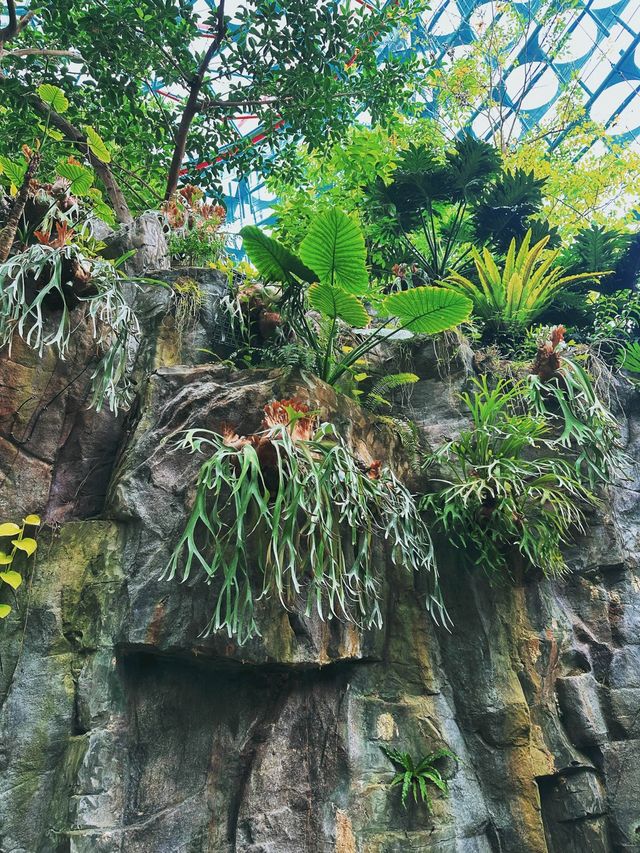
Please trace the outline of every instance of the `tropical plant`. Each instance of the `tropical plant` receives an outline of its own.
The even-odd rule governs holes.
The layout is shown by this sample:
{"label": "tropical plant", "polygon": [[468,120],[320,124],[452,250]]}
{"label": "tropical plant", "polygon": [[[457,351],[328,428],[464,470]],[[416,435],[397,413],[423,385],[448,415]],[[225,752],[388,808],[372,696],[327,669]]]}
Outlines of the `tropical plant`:
{"label": "tropical plant", "polygon": [[[42,523],[38,515],[30,514],[23,519],[22,526],[12,522],[0,522],[0,539],[5,539],[11,537],[10,543],[13,547],[10,551],[0,550],[0,581],[14,591],[18,589],[22,583],[22,575],[12,567],[18,554],[26,554],[27,558],[31,557],[37,549],[37,542],[32,536],[25,536],[26,527],[37,527]],[[12,607],[5,603],[0,603],[0,620],[5,618],[12,612]]]}
{"label": "tropical plant", "polygon": [[560,547],[568,540],[572,530],[583,530],[585,506],[597,506],[597,499],[581,481],[573,466],[560,456],[550,428],[542,416],[516,413],[518,406],[528,395],[527,381],[499,380],[495,388],[490,388],[486,375],[474,381],[474,392],[460,395],[471,414],[473,428],[463,430],[458,438],[447,443],[427,459],[427,466],[439,466],[443,476],[435,481],[444,484],[437,492],[425,496],[421,506],[432,513],[443,531],[471,562],[482,568],[493,578],[508,573],[510,558],[519,553],[530,564],[551,577],[568,571]]}
{"label": "tropical plant", "polygon": [[402,786],[401,797],[402,805],[406,808],[410,793],[415,803],[422,802],[431,812],[432,803],[429,793],[429,786],[435,787],[446,795],[448,794],[448,785],[437,766],[438,762],[444,758],[458,760],[458,756],[445,747],[430,753],[417,762],[413,759],[410,753],[384,747],[380,747],[385,755],[395,766],[398,770],[390,783],[390,787]]}
{"label": "tropical plant", "polygon": [[277,597],[284,608],[292,608],[300,597],[306,601],[306,614],[316,611],[321,618],[345,619],[366,627],[382,625],[379,595],[383,575],[374,549],[384,545],[393,563],[429,575],[431,585],[426,607],[436,621],[448,621],[440,595],[430,533],[418,513],[414,498],[391,471],[376,461],[364,465],[354,456],[331,423],[316,425],[315,414],[297,400],[284,400],[266,405],[262,432],[240,437],[231,428],[218,433],[198,429],[185,432],[173,449],[208,454],[198,476],[194,507],[164,575],[171,579],[179,572],[185,582],[195,564],[203,571],[208,582],[215,583],[214,612],[205,633],[224,629],[241,643],[259,633],[253,605],[258,598]]}
{"label": "tropical plant", "polygon": [[224,237],[220,229],[226,218],[226,211],[222,206],[208,203],[204,199],[202,191],[189,184],[180,188],[169,201],[162,206],[162,215],[169,229],[168,249],[174,265],[185,266],[207,266],[218,263],[226,257]]}
{"label": "tropical plant", "polygon": [[16,334],[40,354],[48,347],[53,347],[63,360],[67,354],[75,328],[74,310],[79,304],[85,307],[100,357],[92,377],[92,404],[99,410],[106,400],[114,412],[130,401],[131,391],[128,369],[129,343],[139,332],[138,320],[123,292],[123,282],[114,263],[101,259],[88,259],[74,246],[65,244],[56,248],[42,244],[35,244],[0,265],[0,346],[10,345]]}
{"label": "tropical plant", "polygon": [[619,353],[618,359],[618,363],[621,368],[634,373],[640,373],[640,343],[637,341],[633,341],[625,346]]}
{"label": "tropical plant", "polygon": [[[201,185],[220,191],[219,181],[231,160],[241,174],[270,170],[272,154],[278,155],[288,142],[306,140],[314,147],[342,137],[362,109],[369,109],[374,122],[386,122],[396,106],[406,101],[423,63],[405,56],[389,56],[382,66],[375,61],[381,39],[418,15],[424,3],[405,2],[378,9],[366,7],[348,8],[326,0],[312,4],[294,0],[279,8],[269,0],[253,0],[245,5],[205,4],[150,0],[110,0],[106,9],[103,0],[76,0],[71,15],[67,4],[52,0],[38,3],[38,26],[27,26],[32,12],[21,18],[11,0],[9,25],[0,31],[4,100],[11,106],[1,114],[0,154],[17,139],[28,141],[35,127],[43,122],[80,156],[88,156],[121,222],[131,220],[131,209],[144,210],[174,195],[188,152],[203,153],[185,167]],[[239,141],[234,117],[249,110],[265,129],[263,140]],[[95,125],[112,143],[110,161],[97,164],[85,125]],[[62,92],[50,103],[36,93],[38,84],[54,78]],[[162,90],[148,85],[150,68],[162,83]],[[202,32],[209,33],[202,51]],[[184,92],[183,99],[170,92]]]}
{"label": "tropical plant", "polygon": [[620,431],[617,421],[605,403],[600,399],[588,370],[575,359],[568,357],[564,340],[565,327],[557,326],[551,330],[548,340],[540,340],[532,371],[527,381],[527,402],[536,414],[543,417],[553,432],[555,444],[573,456],[576,474],[593,489],[599,484],[611,482],[614,475],[619,473],[625,460],[620,441]]}
{"label": "tropical plant", "polygon": [[[433,335],[457,325],[468,318],[472,303],[467,297],[445,288],[421,287],[385,296],[370,282],[365,262],[366,250],[363,235],[354,220],[333,207],[314,219],[300,247],[299,257],[254,226],[246,226],[241,232],[247,254],[266,282],[279,282],[283,290],[278,304],[299,338],[305,342],[314,354],[316,374],[322,379],[333,385],[374,347],[386,340],[418,333]],[[341,346],[341,329],[356,329],[360,342],[350,347]],[[375,305],[386,320],[370,329],[372,317],[369,312]],[[320,330],[308,318],[308,308],[315,310],[321,318]]]}
{"label": "tropical plant", "polygon": [[529,229],[517,250],[515,238],[511,242],[501,271],[491,252],[486,248],[480,253],[473,247],[472,252],[477,278],[472,280],[452,271],[447,280],[447,286],[472,299],[475,315],[491,331],[521,332],[542,313],[557,293],[572,284],[599,276],[597,272],[563,275],[563,268],[556,264],[559,250],[544,251],[549,241],[548,235],[531,246],[532,233]]}
{"label": "tropical plant", "polygon": [[469,227],[467,212],[482,197],[487,185],[497,176],[500,165],[500,154],[491,146],[468,135],[455,141],[453,148],[440,158],[431,145],[412,145],[400,155],[397,167],[389,181],[379,177],[369,191],[369,202],[373,216],[390,215],[396,219],[397,235],[404,244],[409,256],[417,262],[428,282],[437,283],[468,254]]}

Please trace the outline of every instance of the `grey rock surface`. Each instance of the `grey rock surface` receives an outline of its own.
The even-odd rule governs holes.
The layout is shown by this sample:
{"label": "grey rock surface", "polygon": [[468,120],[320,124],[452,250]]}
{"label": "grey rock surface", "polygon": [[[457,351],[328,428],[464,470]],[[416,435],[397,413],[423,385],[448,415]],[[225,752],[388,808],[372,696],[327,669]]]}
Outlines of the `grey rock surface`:
{"label": "grey rock surface", "polygon": [[[102,452],[105,463],[95,491],[94,520],[86,520],[77,502],[67,506],[64,525],[43,529],[14,611],[0,628],[0,852],[5,853],[402,853],[409,850],[449,853],[623,853],[640,850],[640,581],[640,483],[636,469],[609,490],[604,511],[568,555],[576,571],[565,579],[492,587],[448,549],[440,549],[440,575],[453,626],[450,633],[432,624],[423,607],[423,581],[389,565],[386,570],[384,630],[366,633],[261,603],[261,637],[242,648],[225,636],[200,637],[212,602],[207,584],[160,581],[160,575],[188,513],[199,460],[167,451],[171,433],[187,426],[257,428],[264,402],[292,394],[312,401],[333,419],[364,461],[382,457],[417,484],[397,440],[351,403],[309,377],[277,371],[241,371],[202,362],[197,350],[214,333],[215,317],[200,316],[191,339],[177,341],[167,292],[152,288],[140,305],[146,332],[138,356],[139,402],[109,444],[108,435],[52,403],[37,423],[37,451],[20,449],[21,465],[1,486],[2,516],[43,509],[56,521],[55,485]],[[455,398],[469,369],[453,363],[445,370],[429,342],[415,359],[421,379],[403,405],[433,445],[466,423]],[[460,757],[443,765],[451,796],[434,796],[432,814],[413,804],[403,810],[382,745],[405,749],[417,757],[445,744]],[[17,352],[0,362],[11,388],[45,385],[51,364],[30,362]],[[624,399],[624,429],[631,459],[640,460],[640,410],[636,397]],[[78,371],[87,355],[80,347],[68,369]],[[10,391],[6,407],[20,405],[19,392]]]}

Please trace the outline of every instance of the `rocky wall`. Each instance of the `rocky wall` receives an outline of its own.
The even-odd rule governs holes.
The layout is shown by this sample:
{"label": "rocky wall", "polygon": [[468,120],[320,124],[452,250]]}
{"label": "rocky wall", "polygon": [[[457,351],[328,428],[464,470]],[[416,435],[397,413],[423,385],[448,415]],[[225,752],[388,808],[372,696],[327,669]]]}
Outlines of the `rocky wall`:
{"label": "rocky wall", "polygon": [[[441,581],[453,625],[450,632],[435,626],[424,612],[424,580],[387,566],[384,591],[384,631],[363,633],[337,622],[327,623],[262,602],[258,616],[263,636],[241,647],[225,636],[201,637],[212,602],[207,584],[159,580],[191,505],[198,458],[168,452],[169,437],[186,426],[255,428],[270,398],[297,395],[330,415],[364,461],[382,457],[409,479],[413,475],[395,435],[310,376],[206,364],[202,350],[215,333],[215,317],[204,314],[186,339],[177,337],[166,292],[151,288],[140,305],[145,331],[137,357],[138,404],[123,422],[87,413],[80,392],[56,392],[87,363],[87,352],[80,344],[62,368],[18,349],[0,355],[4,418],[26,411],[30,396],[49,392],[25,450],[14,427],[2,427],[4,478],[0,491],[2,517],[41,510],[48,520],[13,613],[0,626],[0,849],[4,853],[400,853],[408,850],[441,853],[623,853],[640,850],[640,588],[638,570],[640,507],[636,466],[610,490],[588,533],[567,555],[575,571],[563,581],[530,580],[521,585],[492,587],[444,546],[438,550]],[[415,371],[421,376],[405,408],[432,444],[450,436],[465,423],[455,397],[469,369],[454,361],[446,371],[428,341],[415,351]],[[408,750],[416,757],[445,744],[460,757],[443,765],[451,796],[435,796],[431,815],[421,806],[402,807],[382,745]],[[627,395],[622,418],[629,455],[640,460],[640,409],[634,395]]]}

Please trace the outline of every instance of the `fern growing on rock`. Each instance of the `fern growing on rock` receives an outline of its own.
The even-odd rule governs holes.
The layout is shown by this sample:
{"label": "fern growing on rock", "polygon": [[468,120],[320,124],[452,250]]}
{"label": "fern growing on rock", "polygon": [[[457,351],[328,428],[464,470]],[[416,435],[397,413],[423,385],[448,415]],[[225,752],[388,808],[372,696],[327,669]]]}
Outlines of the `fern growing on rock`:
{"label": "fern growing on rock", "polygon": [[303,600],[307,616],[316,611],[322,619],[341,619],[366,628],[382,626],[380,599],[384,563],[378,549],[385,549],[392,563],[429,575],[430,588],[425,605],[435,620],[445,623],[448,619],[440,594],[430,534],[417,509],[413,496],[391,471],[376,460],[366,465],[356,458],[330,422],[318,424],[307,406],[291,399],[267,405],[261,432],[241,437],[229,428],[219,433],[199,429],[186,431],[174,449],[207,455],[198,475],[194,507],[165,572],[169,580],[179,574],[184,582],[197,566],[214,586],[213,613],[205,633],[224,629],[241,643],[260,633],[255,616],[255,600],[276,597],[287,610]]}

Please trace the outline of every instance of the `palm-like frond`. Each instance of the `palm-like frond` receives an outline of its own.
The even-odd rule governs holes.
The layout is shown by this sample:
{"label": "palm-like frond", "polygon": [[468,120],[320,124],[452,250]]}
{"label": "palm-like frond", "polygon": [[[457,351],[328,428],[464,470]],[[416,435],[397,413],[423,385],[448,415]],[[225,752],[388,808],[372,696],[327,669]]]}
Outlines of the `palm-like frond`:
{"label": "palm-like frond", "polygon": [[382,750],[389,760],[400,769],[394,776],[389,784],[392,787],[402,785],[401,798],[402,805],[406,808],[408,798],[411,793],[415,803],[423,802],[429,811],[431,808],[431,801],[427,785],[432,785],[448,795],[448,785],[435,764],[439,760],[446,758],[457,760],[457,756],[445,747],[435,751],[422,758],[419,762],[415,763],[410,753],[400,751],[382,746]]}
{"label": "palm-like frond", "polygon": [[478,280],[472,280],[454,272],[447,278],[447,286],[472,299],[475,315],[485,321],[498,325],[523,327],[529,324],[545,309],[556,294],[572,284],[599,276],[600,272],[587,272],[574,275],[564,275],[564,269],[557,265],[558,250],[546,251],[549,235],[531,246],[531,231],[528,231],[516,252],[516,239],[511,240],[502,271],[498,266],[491,252],[485,247],[481,253],[474,248],[472,253]]}

